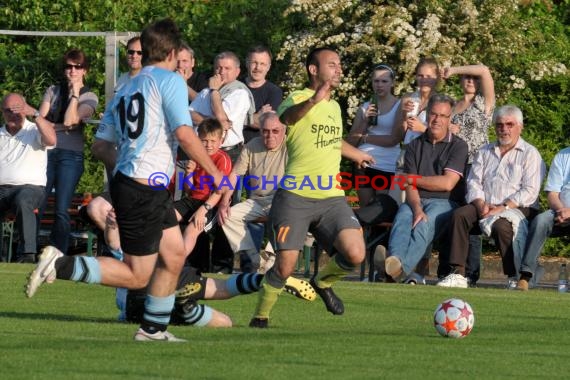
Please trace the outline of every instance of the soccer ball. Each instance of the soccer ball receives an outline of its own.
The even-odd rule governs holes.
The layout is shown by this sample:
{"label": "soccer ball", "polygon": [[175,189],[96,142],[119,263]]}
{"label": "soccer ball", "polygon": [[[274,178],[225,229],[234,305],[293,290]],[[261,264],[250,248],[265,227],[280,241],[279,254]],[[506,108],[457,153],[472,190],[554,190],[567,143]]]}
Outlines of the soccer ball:
{"label": "soccer ball", "polygon": [[463,300],[455,298],[451,298],[446,300],[439,304],[434,313],[434,326],[438,333],[444,337],[457,338],[462,338],[470,334],[474,326],[474,322],[475,322],[473,310],[469,304]]}

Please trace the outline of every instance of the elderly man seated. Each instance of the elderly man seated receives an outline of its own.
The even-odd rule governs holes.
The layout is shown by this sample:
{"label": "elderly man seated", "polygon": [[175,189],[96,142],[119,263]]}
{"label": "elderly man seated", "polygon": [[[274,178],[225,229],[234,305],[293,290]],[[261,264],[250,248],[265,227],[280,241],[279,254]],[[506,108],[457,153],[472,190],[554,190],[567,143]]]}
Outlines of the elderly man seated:
{"label": "elderly man seated", "polygon": [[537,213],[539,191],[545,170],[544,163],[537,149],[522,139],[523,119],[522,111],[517,106],[507,105],[495,110],[494,119],[497,141],[483,146],[476,154],[467,180],[467,205],[455,210],[452,216],[449,231],[449,252],[440,254],[440,266],[437,272],[444,278],[436,285],[446,287],[468,288],[465,272],[470,233],[482,232],[494,239],[501,254],[504,274],[508,276],[508,287],[513,290],[517,284],[517,265],[515,257],[521,257],[526,240],[527,226],[527,218],[532,219]]}
{"label": "elderly man seated", "polygon": [[262,114],[259,119],[261,136],[253,139],[245,145],[232,171],[233,183],[236,184],[236,176],[246,176],[246,185],[251,191],[248,199],[229,208],[232,195],[231,191],[225,193],[223,198],[218,207],[218,219],[233,251],[240,253],[241,269],[245,272],[252,272],[259,269],[260,257],[247,223],[268,217],[273,197],[280,180],[283,176],[287,159],[287,149],[285,141],[285,133],[286,129],[275,112],[271,111]]}
{"label": "elderly man seated", "polygon": [[[4,219],[6,213],[10,210],[15,216],[15,223],[20,239],[19,252],[20,256],[19,261],[35,262],[35,256],[37,252],[37,223],[34,211],[39,207],[44,198],[45,194],[47,159],[47,149],[52,148],[56,143],[56,134],[50,123],[38,114],[39,112],[27,104],[24,98],[19,94],[11,93],[4,98],[2,104],[2,112],[5,123],[0,129],[0,220]],[[27,115],[35,118],[35,124],[26,119]]]}
{"label": "elderly man seated", "polygon": [[430,98],[427,106],[428,128],[426,132],[411,142],[406,148],[404,170],[407,175],[406,202],[401,205],[394,220],[389,241],[389,256],[386,260],[386,273],[395,280],[399,280],[403,274],[410,275],[423,256],[426,250],[433,240],[444,231],[454,209],[462,203],[464,198],[464,183],[463,179],[468,151],[467,143],[450,132],[449,127],[454,101],[448,96],[437,94]]}

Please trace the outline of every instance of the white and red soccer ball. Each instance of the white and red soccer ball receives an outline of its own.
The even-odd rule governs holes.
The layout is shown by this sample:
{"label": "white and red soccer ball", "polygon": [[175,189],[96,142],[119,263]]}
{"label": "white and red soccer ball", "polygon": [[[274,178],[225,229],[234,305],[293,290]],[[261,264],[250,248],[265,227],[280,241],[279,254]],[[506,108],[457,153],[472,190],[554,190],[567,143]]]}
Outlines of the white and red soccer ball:
{"label": "white and red soccer ball", "polygon": [[473,328],[475,320],[473,310],[469,304],[463,300],[455,298],[451,298],[446,300],[439,304],[434,313],[434,326],[438,333],[444,337],[457,338],[462,338],[470,334]]}

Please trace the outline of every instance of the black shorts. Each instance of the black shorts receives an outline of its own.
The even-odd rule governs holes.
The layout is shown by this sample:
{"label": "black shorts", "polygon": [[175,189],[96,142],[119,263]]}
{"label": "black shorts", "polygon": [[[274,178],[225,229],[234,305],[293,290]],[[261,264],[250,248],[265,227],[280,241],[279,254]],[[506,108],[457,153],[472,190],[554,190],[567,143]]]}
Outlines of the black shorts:
{"label": "black shorts", "polygon": [[[205,203],[205,201],[192,198],[183,195],[181,199],[175,202],[174,203],[174,207],[182,217],[180,224],[188,224],[188,221],[198,209],[200,207]],[[216,208],[213,208],[206,213],[207,223],[209,223],[214,217],[216,212]]]}
{"label": "black shorts", "polygon": [[143,256],[157,253],[162,235],[163,230],[178,225],[170,193],[165,189],[154,189],[148,186],[141,184],[117,171],[111,184],[111,195],[119,228],[121,247],[126,254],[137,256]]}
{"label": "black shorts", "polygon": [[361,225],[346,201],[345,197],[334,197],[326,199],[313,199],[300,196],[280,188],[274,196],[270,213],[277,250],[302,250],[307,232],[310,231],[325,250],[330,253],[332,252],[333,244],[340,231],[348,228],[361,229]]}

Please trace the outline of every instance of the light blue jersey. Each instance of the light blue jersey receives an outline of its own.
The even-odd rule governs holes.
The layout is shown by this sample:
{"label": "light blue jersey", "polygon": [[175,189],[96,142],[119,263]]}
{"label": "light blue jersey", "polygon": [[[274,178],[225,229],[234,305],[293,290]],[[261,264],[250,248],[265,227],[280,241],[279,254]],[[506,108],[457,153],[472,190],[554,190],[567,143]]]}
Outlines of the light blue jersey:
{"label": "light blue jersey", "polygon": [[173,72],[153,66],[147,66],[142,69],[140,73],[116,93],[110,105],[106,110],[98,130],[96,137],[112,142],[117,145],[118,154],[115,172],[119,171],[130,178],[148,179],[154,173],[160,172],[170,176],[174,171],[176,154],[178,143],[174,135],[175,130],[183,125],[192,126],[192,122],[188,111],[186,84],[181,76]]}

